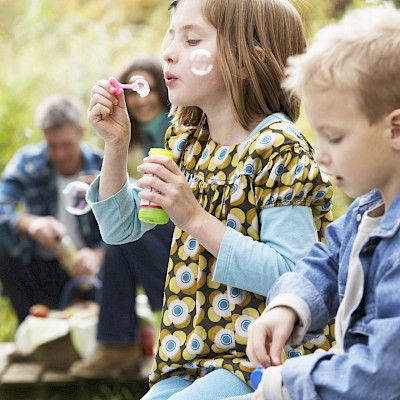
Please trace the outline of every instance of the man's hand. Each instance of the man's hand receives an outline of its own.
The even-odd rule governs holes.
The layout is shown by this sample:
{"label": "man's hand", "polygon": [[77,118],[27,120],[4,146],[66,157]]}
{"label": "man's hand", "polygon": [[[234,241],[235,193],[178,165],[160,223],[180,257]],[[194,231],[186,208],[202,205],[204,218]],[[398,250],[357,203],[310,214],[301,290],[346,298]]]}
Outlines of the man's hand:
{"label": "man's hand", "polygon": [[66,229],[64,225],[55,218],[51,216],[46,216],[42,217],[37,216],[35,217],[30,217],[29,223],[27,227],[27,232],[29,235],[43,246],[51,250],[55,250],[60,240],[66,233]]}
{"label": "man's hand", "polygon": [[104,249],[99,249],[81,248],[77,253],[72,266],[72,272],[74,276],[96,276],[102,264],[104,257]]}
{"label": "man's hand", "polygon": [[292,332],[298,317],[296,313],[291,309],[287,307],[276,307],[261,315],[257,320],[250,324],[247,347],[246,351],[247,355],[254,366],[262,365],[265,368],[274,365],[279,365],[281,352]]}

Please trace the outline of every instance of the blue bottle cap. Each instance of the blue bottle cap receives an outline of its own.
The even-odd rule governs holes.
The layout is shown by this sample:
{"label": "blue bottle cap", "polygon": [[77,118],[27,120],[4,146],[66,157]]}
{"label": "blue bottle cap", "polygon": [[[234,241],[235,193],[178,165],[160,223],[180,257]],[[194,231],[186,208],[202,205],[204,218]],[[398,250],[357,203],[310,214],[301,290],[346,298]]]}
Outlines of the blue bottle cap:
{"label": "blue bottle cap", "polygon": [[257,366],[257,368],[252,372],[250,377],[250,381],[254,389],[256,390],[258,386],[261,381],[264,368],[260,365],[261,366]]}

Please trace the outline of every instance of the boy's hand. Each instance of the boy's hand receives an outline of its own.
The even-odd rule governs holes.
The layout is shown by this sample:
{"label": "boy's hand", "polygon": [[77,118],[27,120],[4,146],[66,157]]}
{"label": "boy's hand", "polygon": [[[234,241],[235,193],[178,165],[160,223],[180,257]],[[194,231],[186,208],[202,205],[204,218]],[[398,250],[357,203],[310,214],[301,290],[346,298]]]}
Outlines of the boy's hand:
{"label": "boy's hand", "polygon": [[254,366],[261,365],[265,368],[274,365],[279,365],[281,352],[292,332],[298,317],[296,313],[291,309],[287,307],[276,307],[261,316],[249,326],[249,332],[246,352],[249,359]]}
{"label": "boy's hand", "polygon": [[140,191],[140,198],[156,203],[161,206],[168,214],[171,220],[179,227],[183,230],[188,231],[190,223],[197,214],[204,212],[195,197],[184,175],[174,161],[164,156],[149,156],[144,159],[144,163],[138,167],[138,171],[145,175],[135,183],[139,188],[146,189],[152,188],[152,191]]}
{"label": "boy's hand", "polygon": [[117,96],[114,95],[114,87],[110,85],[109,80],[99,80],[93,88],[91,93],[91,97],[88,109],[88,116],[89,120],[98,133],[102,136],[106,144],[129,144],[131,128],[123,91]]}

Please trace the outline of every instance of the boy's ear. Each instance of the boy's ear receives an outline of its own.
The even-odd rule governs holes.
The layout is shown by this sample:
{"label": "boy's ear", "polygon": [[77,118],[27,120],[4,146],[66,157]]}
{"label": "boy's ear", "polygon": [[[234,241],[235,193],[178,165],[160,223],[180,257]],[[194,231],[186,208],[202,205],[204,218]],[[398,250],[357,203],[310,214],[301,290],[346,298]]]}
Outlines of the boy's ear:
{"label": "boy's ear", "polygon": [[390,137],[391,139],[392,145],[394,149],[400,151],[400,109],[397,109],[392,112],[391,113],[388,118],[389,120]]}

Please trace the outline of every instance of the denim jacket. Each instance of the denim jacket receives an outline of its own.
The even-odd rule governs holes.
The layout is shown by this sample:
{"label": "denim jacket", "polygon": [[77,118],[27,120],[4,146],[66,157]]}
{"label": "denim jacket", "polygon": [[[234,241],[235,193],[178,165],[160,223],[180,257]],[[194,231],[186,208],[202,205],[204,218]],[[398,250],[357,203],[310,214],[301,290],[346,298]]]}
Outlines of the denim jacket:
{"label": "denim jacket", "polygon": [[[384,215],[378,228],[374,230],[365,242],[359,255],[364,274],[364,292],[360,304],[351,316],[350,323],[344,337],[344,352],[339,354],[332,352],[318,352],[307,356],[290,359],[281,366],[268,368],[262,381],[273,386],[279,371],[282,379],[281,395],[267,399],[284,398],[307,400],[322,399],[326,400],[349,399],[382,399],[389,400],[400,399],[400,192]],[[348,271],[350,255],[359,224],[365,212],[376,207],[384,201],[377,189],[355,200],[344,216],[329,225],[326,232],[327,244],[318,243],[313,246],[309,254],[297,264],[296,271],[284,274],[273,287],[268,300],[276,306],[286,296],[304,303],[308,309],[310,318],[306,337],[318,334],[331,318],[335,316],[344,294]]]}
{"label": "denim jacket", "polygon": [[[25,212],[40,216],[57,215],[58,205],[57,194],[56,173],[47,154],[47,149],[45,143],[27,146],[19,150],[5,168],[0,186],[0,247],[9,254],[28,264],[35,251],[35,242],[28,237],[17,232],[15,226],[18,219],[19,210],[18,205],[22,202],[25,208]],[[92,248],[99,247],[103,245],[97,223],[92,213],[76,216],[81,234],[86,246]],[[82,170],[100,170],[102,163],[102,155],[98,150],[94,150],[83,144],[81,148],[82,158]]]}

